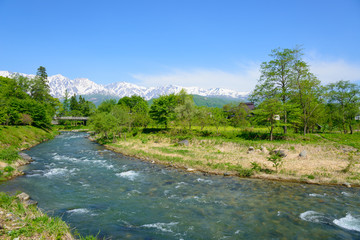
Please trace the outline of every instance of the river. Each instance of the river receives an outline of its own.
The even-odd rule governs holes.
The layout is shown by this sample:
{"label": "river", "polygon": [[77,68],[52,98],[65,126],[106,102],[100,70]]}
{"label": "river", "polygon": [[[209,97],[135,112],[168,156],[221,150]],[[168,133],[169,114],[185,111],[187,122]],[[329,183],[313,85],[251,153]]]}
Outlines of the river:
{"label": "river", "polygon": [[112,239],[360,239],[360,189],[337,186],[323,186],[245,179],[234,177],[212,176],[196,173],[190,173],[153,164],[106,150],[103,146],[88,140],[85,133],[65,132],[53,139],[26,151],[35,161],[23,168],[25,175],[1,184],[0,191],[12,192],[25,191],[35,200],[39,202],[39,207],[50,215],[59,216],[73,228],[83,235],[91,234]]}

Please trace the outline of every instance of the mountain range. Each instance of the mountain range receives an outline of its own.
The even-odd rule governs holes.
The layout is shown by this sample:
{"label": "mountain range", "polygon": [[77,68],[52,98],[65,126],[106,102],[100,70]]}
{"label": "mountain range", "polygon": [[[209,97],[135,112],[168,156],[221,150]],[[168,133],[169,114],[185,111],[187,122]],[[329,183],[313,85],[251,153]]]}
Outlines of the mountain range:
{"label": "mountain range", "polygon": [[[73,94],[85,96],[104,96],[117,98],[121,98],[127,96],[137,95],[142,97],[147,100],[158,97],[165,94],[177,93],[181,91],[181,89],[185,89],[188,94],[197,95],[208,97],[227,98],[237,100],[245,99],[249,93],[247,92],[240,92],[228,89],[220,88],[214,88],[206,89],[198,87],[183,87],[175,85],[171,85],[156,87],[145,87],[126,82],[118,82],[105,85],[98,84],[86,78],[82,78],[70,79],[58,73],[57,75],[49,76],[48,80],[50,88],[50,94],[54,97],[63,99],[66,89],[71,97]],[[12,77],[18,74],[27,77],[32,78],[36,75],[10,72],[8,71],[0,71],[0,76],[7,77]]]}

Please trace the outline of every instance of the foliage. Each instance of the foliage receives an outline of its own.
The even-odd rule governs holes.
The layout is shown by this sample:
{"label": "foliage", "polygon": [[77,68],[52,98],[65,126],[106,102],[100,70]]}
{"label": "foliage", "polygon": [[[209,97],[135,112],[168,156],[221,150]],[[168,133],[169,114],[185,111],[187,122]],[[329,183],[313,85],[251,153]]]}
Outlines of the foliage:
{"label": "foliage", "polygon": [[277,168],[276,169],[276,172],[278,172],[278,168],[280,168],[283,164],[283,159],[280,155],[279,152],[272,151],[271,153],[270,151],[270,155],[271,156],[267,157],[268,161],[272,162],[273,163],[273,167]]}
{"label": "foliage", "polygon": [[254,115],[254,120],[257,124],[266,126],[269,128],[270,134],[270,141],[274,140],[273,139],[273,135],[274,129],[277,126],[281,126],[279,122],[276,117],[280,115],[282,111],[283,107],[282,103],[278,100],[274,98],[272,99],[268,99],[264,101],[259,105],[257,109],[253,111]]}
{"label": "foliage", "polygon": [[243,103],[239,103],[241,104],[226,104],[223,108],[224,111],[227,116],[228,121],[229,119],[229,124],[234,127],[239,127],[246,126],[248,123],[247,117],[248,117],[250,111],[248,107]]}
{"label": "foliage", "polygon": [[109,138],[109,134],[113,128],[114,129],[116,126],[116,119],[112,114],[105,112],[100,112],[100,113],[93,115],[90,119],[91,126],[92,126],[95,132],[102,134],[108,139]]}
{"label": "foliage", "polygon": [[191,95],[186,94],[185,90],[181,90],[181,91],[177,96],[178,100],[177,101],[177,105],[174,111],[176,115],[176,118],[180,125],[184,125],[184,129],[187,124],[188,127],[190,131],[191,129],[192,123],[196,114],[195,112],[196,110],[195,105],[193,99]]}
{"label": "foliage", "polygon": [[118,104],[124,108],[127,108],[130,116],[129,119],[131,128],[132,127],[143,127],[148,125],[150,121],[149,112],[149,108],[147,103],[144,98],[134,95],[130,97],[124,97],[120,99],[119,98]]}
{"label": "foliage", "polygon": [[341,126],[344,133],[347,133],[348,129],[347,127],[348,125],[351,135],[353,132],[353,126],[355,122],[355,117],[360,114],[360,86],[349,82],[350,81],[339,81],[328,85],[329,105],[329,109],[331,109],[331,115],[334,119],[336,123]]}
{"label": "foliage", "polygon": [[282,112],[281,116],[283,121],[284,133],[287,133],[288,120],[289,108],[293,108],[292,103],[289,101],[291,97],[291,89],[293,85],[294,78],[299,77],[296,73],[295,66],[298,65],[307,66],[301,59],[301,49],[297,48],[293,49],[282,49],[278,48],[273,50],[269,56],[273,58],[269,62],[265,62],[261,64],[261,75],[259,81],[251,95],[251,99],[256,102],[259,103],[265,100],[272,99],[276,99],[282,103]]}
{"label": "foliage", "polygon": [[167,128],[170,121],[174,120],[176,115],[175,114],[175,109],[177,105],[177,98],[175,94],[172,94],[168,95],[163,95],[156,99],[154,101],[150,108],[150,113],[149,111],[150,116],[157,124],[164,125],[165,128]]}
{"label": "foliage", "polygon": [[0,77],[0,124],[11,125],[31,125],[42,128],[50,128],[51,119],[59,107],[59,101],[51,96],[47,80],[47,76],[45,68],[41,67],[38,70],[38,75],[33,79],[29,79],[23,76],[19,75],[14,76],[12,79],[8,78]]}
{"label": "foliage", "polygon": [[99,106],[98,105],[97,112],[105,112],[110,113],[112,109],[117,103],[115,99],[104,100]]}

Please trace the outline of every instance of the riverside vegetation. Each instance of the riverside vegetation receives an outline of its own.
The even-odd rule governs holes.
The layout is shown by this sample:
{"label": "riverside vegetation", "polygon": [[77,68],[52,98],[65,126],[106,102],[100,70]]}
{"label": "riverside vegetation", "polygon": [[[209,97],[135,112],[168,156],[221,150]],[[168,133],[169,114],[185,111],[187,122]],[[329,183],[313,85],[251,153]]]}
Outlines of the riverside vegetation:
{"label": "riverside vegetation", "polygon": [[[360,90],[359,86],[348,81],[340,81],[324,86],[310,71],[308,64],[302,60],[302,49],[294,49],[274,49],[270,55],[271,60],[261,65],[261,76],[250,98],[255,104],[255,109],[250,109],[248,104],[228,104],[221,108],[200,107],[195,105],[192,96],[183,91],[177,94],[164,95],[154,99],[149,109],[145,100],[138,96],[124,97],[117,102],[113,100],[103,102],[91,117],[91,125],[98,140],[114,150],[126,154],[167,164],[209,172],[225,174],[236,174],[240,176],[320,183],[360,185],[359,162],[359,148]],[[181,144],[180,140],[188,140],[188,146]],[[280,156],[277,152],[283,152]]]}

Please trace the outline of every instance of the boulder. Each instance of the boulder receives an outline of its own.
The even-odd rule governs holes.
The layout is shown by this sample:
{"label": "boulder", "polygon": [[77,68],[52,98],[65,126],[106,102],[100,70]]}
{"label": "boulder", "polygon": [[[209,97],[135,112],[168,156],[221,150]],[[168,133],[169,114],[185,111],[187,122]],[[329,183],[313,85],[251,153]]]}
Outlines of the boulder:
{"label": "boulder", "polygon": [[21,193],[16,196],[21,202],[24,202],[30,199],[30,196],[24,192]]}
{"label": "boulder", "polygon": [[35,206],[39,203],[37,201],[29,199],[30,200],[25,201],[24,204],[26,207],[31,206]]}
{"label": "boulder", "polygon": [[255,150],[255,148],[251,146],[250,146],[247,151],[248,154],[254,152]]}
{"label": "boulder", "polygon": [[178,144],[184,146],[189,146],[189,141],[185,139],[186,140],[179,141]]}
{"label": "boulder", "polygon": [[265,153],[266,154],[270,153],[269,152],[266,147],[262,146],[260,148],[261,152]]}
{"label": "boulder", "polygon": [[22,152],[20,152],[19,155],[22,159],[28,162],[29,162],[33,161],[31,157],[27,154]]}
{"label": "boulder", "polygon": [[274,150],[273,153],[276,154],[277,154],[281,157],[286,157],[287,156],[284,150]]}
{"label": "boulder", "polygon": [[301,151],[299,155],[299,157],[306,157],[307,155],[307,151],[305,150],[303,151]]}

